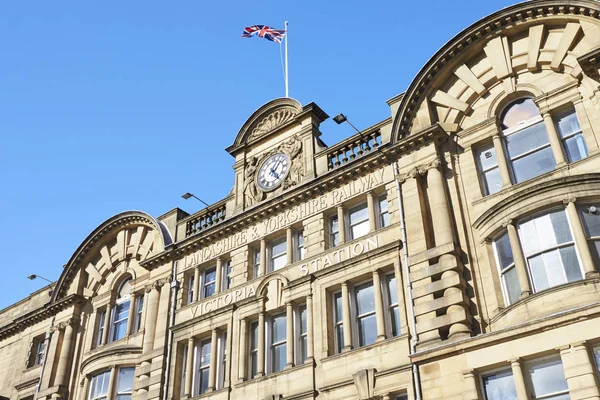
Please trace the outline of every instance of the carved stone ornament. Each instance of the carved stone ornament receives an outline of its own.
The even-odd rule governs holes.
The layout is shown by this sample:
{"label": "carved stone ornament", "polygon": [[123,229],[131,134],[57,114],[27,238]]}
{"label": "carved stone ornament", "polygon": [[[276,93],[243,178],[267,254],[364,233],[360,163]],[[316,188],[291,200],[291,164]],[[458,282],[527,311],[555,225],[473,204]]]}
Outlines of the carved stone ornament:
{"label": "carved stone ornament", "polygon": [[270,114],[257,124],[256,126],[252,131],[249,137],[249,141],[260,137],[282,125],[292,120],[297,113],[295,110],[286,108],[277,110]]}
{"label": "carved stone ornament", "polygon": [[358,398],[360,400],[368,400],[374,397],[375,380],[374,378],[375,370],[371,368],[358,371],[353,376],[354,383],[357,390]]}
{"label": "carved stone ornament", "polygon": [[[249,158],[245,165],[244,172],[244,204],[246,208],[255,204],[269,197],[277,195],[283,191],[301,182],[304,176],[304,164],[301,156],[302,152],[302,142],[296,135],[284,142],[276,148],[258,157],[254,156]],[[290,169],[282,184],[276,189],[268,193],[259,188],[256,182],[256,176],[259,169],[262,164],[267,158],[276,153],[284,153],[290,161]]]}

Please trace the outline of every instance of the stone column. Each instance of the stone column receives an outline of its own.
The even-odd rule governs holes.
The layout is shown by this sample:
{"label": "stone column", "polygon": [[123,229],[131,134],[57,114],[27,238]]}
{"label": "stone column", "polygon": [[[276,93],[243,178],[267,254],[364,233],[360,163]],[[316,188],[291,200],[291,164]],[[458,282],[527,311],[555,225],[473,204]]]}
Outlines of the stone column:
{"label": "stone column", "polygon": [[188,397],[192,397],[192,392],[193,372],[194,374],[193,367],[193,362],[194,342],[194,338],[192,337],[188,339],[186,359],[186,369],[185,382],[184,395]]}
{"label": "stone column", "polygon": [[286,364],[285,369],[294,367],[294,349],[293,312],[293,304],[289,301],[286,305]]}
{"label": "stone column", "polygon": [[560,138],[553,121],[551,115],[547,112],[543,112],[543,118],[545,126],[548,136],[551,147],[557,166],[565,164],[565,159]]}
{"label": "stone column", "polygon": [[435,245],[438,246],[454,241],[454,233],[449,211],[441,162],[437,159],[431,163],[427,172],[427,191],[434,235]]}
{"label": "stone column", "polygon": [[266,239],[262,238],[260,242],[260,258],[259,273],[258,271],[259,276],[262,276],[266,273],[267,269],[267,246]]}
{"label": "stone column", "polygon": [[117,373],[117,369],[116,365],[111,365],[110,368],[110,374],[108,386],[107,398],[110,399],[115,399],[116,397],[116,391]]}
{"label": "stone column", "polygon": [[247,344],[249,339],[247,336],[247,321],[243,317],[240,321],[240,338],[239,347],[238,368],[239,382],[243,381],[247,379],[248,356],[247,349]]}
{"label": "stone column", "polygon": [[347,283],[343,282],[341,285],[342,289],[342,303],[343,323],[343,327],[344,347],[341,351],[348,351],[352,349],[352,333],[351,318],[350,303],[348,287]]}
{"label": "stone column", "polygon": [[210,349],[211,347],[209,374],[207,392],[210,392],[216,390],[216,375],[218,356],[217,352],[218,346],[217,347],[218,341],[218,333],[217,329],[213,329],[211,336],[211,342]]}
{"label": "stone column", "polygon": [[373,279],[374,297],[376,317],[377,335],[377,341],[385,340],[386,336],[385,329],[385,315],[383,305],[383,300],[381,284],[380,275],[379,270],[372,271]]}
{"label": "stone column", "polygon": [[571,399],[600,399],[600,393],[596,384],[595,374],[597,373],[596,368],[592,360],[590,360],[590,354],[584,342],[577,342],[560,349],[560,353],[566,380],[568,384]]}
{"label": "stone column", "polygon": [[463,371],[463,380],[464,384],[463,389],[463,400],[479,400],[475,373],[473,370]]}
{"label": "stone column", "polygon": [[575,204],[577,198],[569,198],[562,201],[566,206],[567,215],[572,229],[573,230],[574,240],[576,247],[581,259],[583,268],[585,272],[585,278],[599,275],[595,268],[594,263],[589,247],[586,234],[585,232]]}
{"label": "stone column", "polygon": [[64,335],[59,358],[56,373],[55,381],[57,385],[66,387],[69,385],[70,371],[70,364],[73,357],[72,353],[74,341],[74,336],[76,333],[77,320],[71,319],[61,324],[64,330]]}
{"label": "stone column", "polygon": [[306,317],[307,329],[307,358],[306,362],[313,362],[314,355],[313,336],[314,335],[313,328],[313,311],[312,294],[309,294],[306,299],[306,307],[307,313]]}
{"label": "stone column", "polygon": [[516,391],[518,400],[527,400],[529,399],[523,373],[520,359],[510,360]]}
{"label": "stone column", "polygon": [[338,230],[339,244],[341,244],[345,242],[346,241],[345,236],[346,231],[345,231],[344,210],[342,206],[338,204],[337,208],[338,224]]}
{"label": "stone column", "polygon": [[496,157],[503,187],[504,188],[509,186],[512,184],[508,167],[507,160],[501,138],[499,133],[493,134],[493,143],[496,155]]}
{"label": "stone column", "polygon": [[192,302],[197,302],[199,298],[199,291],[200,273],[200,269],[201,268],[197,267],[194,270],[194,280],[192,289],[193,291],[192,298]]}
{"label": "stone column", "polygon": [[147,314],[143,344],[143,353],[145,354],[150,352],[153,350],[156,327],[157,317],[159,302],[159,295],[160,285],[158,281],[153,284],[146,286],[145,290],[148,295]]}
{"label": "stone column", "polygon": [[265,324],[264,303],[261,307],[261,312],[259,313],[258,324],[258,340],[257,363],[257,372],[255,377],[260,377],[264,376],[265,372]]}
{"label": "stone column", "polygon": [[518,279],[521,290],[521,298],[525,297],[531,294],[532,292],[527,273],[527,266],[518,236],[516,228],[512,220],[509,220],[504,224],[507,229],[510,244],[512,251]]}
{"label": "stone column", "polygon": [[287,261],[286,265],[288,265],[294,262],[293,260],[294,256],[293,252],[294,248],[293,243],[293,232],[290,226],[286,230],[286,249]]}
{"label": "stone column", "polygon": [[114,303],[110,302],[109,302],[106,307],[105,317],[104,322],[104,328],[102,334],[102,339],[101,344],[103,345],[107,343],[108,343],[110,327],[111,315],[114,307]]}
{"label": "stone column", "polygon": [[223,262],[222,258],[218,257],[216,261],[216,269],[215,274],[216,272],[215,283],[215,294],[221,292],[222,290],[222,284],[223,272],[222,265],[223,267]]}
{"label": "stone column", "polygon": [[368,215],[369,219],[369,226],[370,232],[374,232],[377,228],[376,221],[376,212],[375,201],[373,192],[369,191],[367,194]]}
{"label": "stone column", "polygon": [[129,310],[128,317],[126,332],[126,336],[128,336],[132,334],[134,326],[135,315],[136,301],[136,297],[135,293],[131,293],[130,296],[130,306]]}

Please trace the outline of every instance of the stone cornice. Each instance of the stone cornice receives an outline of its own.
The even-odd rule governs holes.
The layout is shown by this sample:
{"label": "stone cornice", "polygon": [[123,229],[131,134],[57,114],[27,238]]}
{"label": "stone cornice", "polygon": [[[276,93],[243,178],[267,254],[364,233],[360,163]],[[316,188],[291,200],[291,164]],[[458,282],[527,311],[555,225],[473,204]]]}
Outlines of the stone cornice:
{"label": "stone cornice", "polygon": [[73,294],[54,302],[48,302],[43,306],[16,318],[10,323],[0,328],[0,340],[10,337],[39,322],[47,319],[61,311],[75,304],[81,304],[85,301],[83,297],[77,294]]}
{"label": "stone cornice", "polygon": [[544,17],[559,16],[582,15],[594,18],[598,18],[600,6],[595,0],[543,0],[521,3],[505,8],[488,16],[470,26],[457,35],[437,52],[424,66],[413,80],[401,101],[394,119],[392,130],[392,140],[397,140],[408,135],[415,115],[433,80],[452,62],[469,48],[484,41],[508,28]]}

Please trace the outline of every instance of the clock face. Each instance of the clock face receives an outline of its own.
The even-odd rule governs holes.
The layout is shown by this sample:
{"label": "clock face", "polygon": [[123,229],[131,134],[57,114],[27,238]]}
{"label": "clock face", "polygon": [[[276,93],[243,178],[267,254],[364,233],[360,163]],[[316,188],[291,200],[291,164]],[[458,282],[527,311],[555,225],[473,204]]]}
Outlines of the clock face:
{"label": "clock face", "polygon": [[269,157],[264,161],[257,174],[257,183],[260,188],[266,191],[269,191],[274,189],[280,185],[288,173],[290,166],[290,162],[287,156],[282,153],[278,153]]}

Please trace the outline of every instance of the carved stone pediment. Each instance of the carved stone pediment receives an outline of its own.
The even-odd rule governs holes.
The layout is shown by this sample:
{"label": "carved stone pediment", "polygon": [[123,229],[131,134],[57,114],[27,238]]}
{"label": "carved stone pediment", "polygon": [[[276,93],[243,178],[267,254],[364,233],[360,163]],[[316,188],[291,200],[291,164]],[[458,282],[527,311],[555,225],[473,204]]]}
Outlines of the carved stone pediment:
{"label": "carved stone pediment", "polygon": [[249,136],[248,140],[250,141],[258,138],[272,131],[278,127],[292,120],[294,116],[298,114],[297,110],[290,108],[283,108],[273,112],[261,120],[252,130]]}

